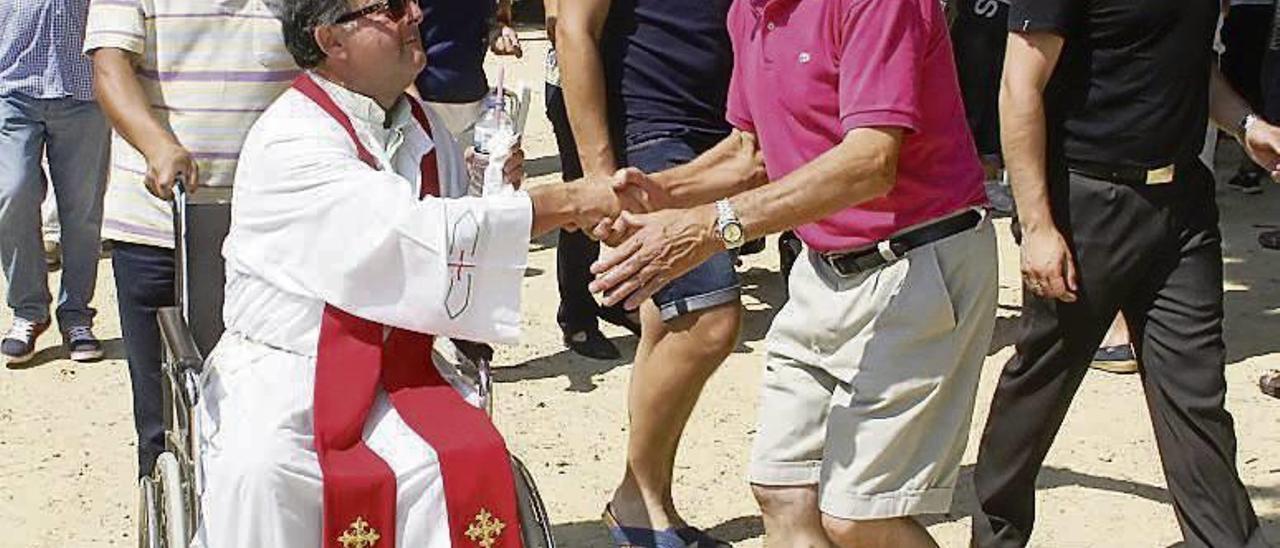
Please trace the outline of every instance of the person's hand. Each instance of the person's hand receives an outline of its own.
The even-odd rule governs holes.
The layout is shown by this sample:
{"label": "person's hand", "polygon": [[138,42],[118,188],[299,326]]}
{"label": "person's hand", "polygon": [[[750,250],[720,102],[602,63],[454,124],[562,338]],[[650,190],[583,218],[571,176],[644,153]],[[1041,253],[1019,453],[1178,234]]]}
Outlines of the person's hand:
{"label": "person's hand", "polygon": [[673,279],[693,269],[722,248],[714,230],[716,214],[711,206],[702,206],[689,210],[666,210],[644,214],[622,212],[618,220],[629,237],[617,247],[610,250],[590,268],[597,278],[588,285],[591,292],[602,294],[603,305],[610,306],[624,301],[626,309],[635,309]]}
{"label": "person's hand", "polygon": [[[520,190],[526,175],[524,168],[525,154],[520,141],[516,141],[511,147],[503,168],[504,182],[509,185],[515,190]],[[463,155],[469,179],[475,188],[482,188],[486,170],[489,163],[489,155],[478,153],[473,146],[466,148]]]}
{"label": "person's hand", "polygon": [[625,168],[617,171],[613,178],[613,186],[615,191],[627,198],[634,207],[627,207],[628,211],[639,213],[646,213],[672,207],[672,198],[663,185],[649,175],[635,168]]}
{"label": "person's hand", "polygon": [[[633,213],[646,213],[671,207],[672,200],[669,194],[661,184],[647,174],[635,168],[624,168],[617,171],[614,175],[612,181],[613,188],[623,202],[623,209]],[[614,247],[629,235],[629,225],[618,218],[606,218],[597,223],[590,231],[593,238]]]}
{"label": "person's hand", "polygon": [[1032,293],[1041,297],[1071,303],[1077,301],[1077,275],[1071,251],[1061,234],[1054,226],[1034,227],[1023,226],[1023,234],[1021,250],[1021,268],[1024,284]]}
{"label": "person's hand", "polygon": [[572,221],[562,227],[566,230],[571,232],[583,229],[588,230],[600,223],[610,222],[618,217],[624,208],[624,202],[613,190],[611,180],[607,178],[587,176],[582,179],[568,184],[573,185],[570,196],[574,203],[576,212]]}
{"label": "person's hand", "polygon": [[1245,149],[1251,159],[1268,172],[1273,180],[1280,181],[1280,128],[1279,128],[1260,119],[1250,124],[1242,139]]}
{"label": "person's hand", "polygon": [[514,56],[518,58],[522,57],[523,53],[518,34],[515,29],[508,24],[499,24],[494,35],[491,46],[491,51],[498,55]]}
{"label": "person's hand", "polygon": [[518,139],[512,146],[511,150],[503,169],[504,181],[515,190],[519,190],[523,184],[526,174],[524,166],[525,156],[521,143]]}
{"label": "person's hand", "polygon": [[182,177],[185,192],[194,193],[200,185],[197,165],[191,153],[179,144],[171,143],[154,151],[146,157],[147,161],[147,173],[144,178],[144,183],[151,194],[163,200],[170,200],[174,197],[173,188],[178,177]]}

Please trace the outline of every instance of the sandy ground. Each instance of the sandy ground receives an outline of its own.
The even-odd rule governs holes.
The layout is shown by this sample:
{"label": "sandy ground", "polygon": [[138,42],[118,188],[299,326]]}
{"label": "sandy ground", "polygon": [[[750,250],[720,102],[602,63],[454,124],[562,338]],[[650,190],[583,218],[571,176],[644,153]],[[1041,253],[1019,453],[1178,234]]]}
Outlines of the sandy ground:
{"label": "sandy ground", "polygon": [[[107,359],[91,365],[69,362],[56,334],[42,336],[37,358],[25,365],[0,368],[0,548],[126,546],[135,543],[135,447],[128,382],[116,312],[115,287],[109,260],[102,260],[95,304],[99,308],[98,333],[106,341]],[[526,284],[524,343],[498,350],[497,423],[536,476],[563,547],[607,546],[607,536],[598,522],[600,511],[621,473],[626,426],[624,404],[635,338],[619,330],[605,330],[625,351],[623,361],[589,361],[564,350],[554,318],[556,303],[554,250],[548,242],[534,242]],[[1178,544],[1180,536],[1162,476],[1138,377],[1089,373],[1040,477],[1038,525],[1033,545],[1055,547],[1164,547]],[[1246,198],[1225,189],[1219,192],[1225,234],[1229,409],[1234,413],[1239,437],[1239,468],[1269,538],[1280,540],[1280,430],[1280,403],[1260,395],[1254,384],[1263,370],[1280,366],[1280,254],[1259,249],[1255,232],[1267,223],[1280,223],[1280,186],[1271,186],[1261,198]],[[743,268],[746,320],[739,347],[710,382],[687,433],[678,462],[675,497],[689,520],[740,546],[761,546],[762,524],[743,478],[756,412],[755,405],[765,331],[784,298],[772,241],[769,252],[748,258]],[[1001,365],[1010,357],[1019,305],[1017,257],[1005,219],[1000,221],[1000,320],[984,370],[971,439],[953,512],[925,520],[944,546],[964,546],[975,501],[970,478],[977,440]],[[526,139],[532,184],[559,181],[558,159],[542,107],[542,62],[547,43],[528,31],[524,60],[491,62],[491,70],[505,63],[508,73],[534,85],[534,102]],[[2,308],[0,324],[8,325],[11,311]]]}

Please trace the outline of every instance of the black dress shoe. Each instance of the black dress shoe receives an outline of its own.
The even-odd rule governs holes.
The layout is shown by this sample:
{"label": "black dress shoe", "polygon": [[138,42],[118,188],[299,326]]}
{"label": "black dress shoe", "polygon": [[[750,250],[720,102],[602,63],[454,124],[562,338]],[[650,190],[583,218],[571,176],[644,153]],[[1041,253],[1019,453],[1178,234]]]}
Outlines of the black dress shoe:
{"label": "black dress shoe", "polygon": [[570,350],[580,355],[590,358],[602,360],[612,360],[619,359],[621,355],[617,347],[602,334],[599,330],[591,329],[564,334],[564,342]]}
{"label": "black dress shoe", "polygon": [[635,336],[640,336],[641,330],[641,325],[637,319],[620,307],[601,309],[598,317],[605,322],[628,330]]}
{"label": "black dress shoe", "polygon": [[1260,233],[1258,239],[1261,246],[1266,249],[1275,250],[1280,250],[1280,230],[1273,230]]}

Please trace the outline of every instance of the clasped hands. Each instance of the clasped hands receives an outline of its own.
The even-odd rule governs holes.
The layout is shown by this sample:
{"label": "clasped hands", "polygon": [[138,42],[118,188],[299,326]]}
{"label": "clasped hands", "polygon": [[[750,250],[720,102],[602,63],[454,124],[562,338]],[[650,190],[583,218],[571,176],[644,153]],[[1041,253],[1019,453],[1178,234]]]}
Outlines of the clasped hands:
{"label": "clasped hands", "polygon": [[586,202],[595,204],[579,214],[573,228],[584,230],[591,237],[610,246],[590,268],[596,279],[588,285],[591,292],[601,294],[605,307],[622,302],[627,309],[634,309],[673,279],[689,271],[723,248],[715,233],[716,217],[714,206],[704,205],[688,208],[676,208],[671,196],[659,181],[634,168],[620,170],[606,180],[588,181],[591,191],[600,193]]}

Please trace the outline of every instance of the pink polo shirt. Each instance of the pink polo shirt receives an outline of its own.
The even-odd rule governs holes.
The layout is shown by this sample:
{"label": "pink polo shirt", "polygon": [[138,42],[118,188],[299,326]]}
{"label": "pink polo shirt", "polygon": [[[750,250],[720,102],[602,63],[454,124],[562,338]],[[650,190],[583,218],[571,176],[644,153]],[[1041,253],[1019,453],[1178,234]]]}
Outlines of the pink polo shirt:
{"label": "pink polo shirt", "polygon": [[758,135],[770,180],[778,180],[837,145],[848,131],[864,127],[897,127],[906,129],[895,184],[888,196],[858,204],[819,221],[798,227],[797,234],[817,251],[847,250],[865,246],[908,228],[986,202],[982,172],[966,121],[944,16],[938,0],[735,0],[727,20],[735,57],[727,108],[727,120],[738,128]]}

